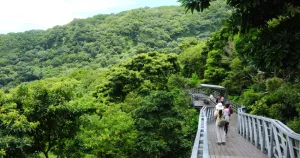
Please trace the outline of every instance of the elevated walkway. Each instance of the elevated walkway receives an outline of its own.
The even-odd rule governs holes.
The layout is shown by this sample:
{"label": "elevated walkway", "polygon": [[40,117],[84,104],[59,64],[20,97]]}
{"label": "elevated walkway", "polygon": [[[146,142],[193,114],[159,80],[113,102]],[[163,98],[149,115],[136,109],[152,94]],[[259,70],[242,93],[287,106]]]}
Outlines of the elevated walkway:
{"label": "elevated walkway", "polygon": [[238,118],[236,113],[235,113],[231,115],[231,118],[229,126],[228,134],[226,137],[226,145],[217,145],[216,142],[217,142],[216,129],[215,121],[212,121],[212,122],[208,124],[208,140],[209,158],[267,158],[267,155],[263,154],[260,150],[253,145],[239,134],[238,133],[238,127],[237,129],[238,121],[237,117]]}
{"label": "elevated walkway", "polygon": [[193,90],[194,93],[190,93],[192,102],[195,107],[201,107],[199,117],[198,128],[192,151],[191,158],[268,158],[300,158],[300,134],[294,132],[280,121],[269,118],[253,115],[246,113],[240,105],[231,102],[232,109],[234,109],[234,113],[232,114],[228,132],[226,145],[216,145],[217,140],[215,120],[213,115],[216,103],[210,99],[206,105],[203,100],[208,99],[207,92],[200,90],[197,91]]}

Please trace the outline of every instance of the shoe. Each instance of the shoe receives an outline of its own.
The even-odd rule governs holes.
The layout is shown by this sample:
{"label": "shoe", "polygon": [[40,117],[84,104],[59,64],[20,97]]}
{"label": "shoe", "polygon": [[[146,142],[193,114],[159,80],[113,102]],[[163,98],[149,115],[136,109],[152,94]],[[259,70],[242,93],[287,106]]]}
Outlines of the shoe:
{"label": "shoe", "polygon": [[227,142],[222,142],[222,145],[225,145],[226,143]]}
{"label": "shoe", "polygon": [[215,144],[220,145],[221,145],[221,142],[218,142]]}

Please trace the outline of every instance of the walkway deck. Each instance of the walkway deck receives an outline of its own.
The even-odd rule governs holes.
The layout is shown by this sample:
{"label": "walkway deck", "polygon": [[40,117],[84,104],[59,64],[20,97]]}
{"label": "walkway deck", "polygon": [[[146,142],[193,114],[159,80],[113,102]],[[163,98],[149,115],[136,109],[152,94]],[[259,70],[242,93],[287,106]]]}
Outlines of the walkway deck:
{"label": "walkway deck", "polygon": [[217,142],[216,129],[215,121],[212,122],[208,124],[208,143],[210,158],[267,158],[267,155],[263,154],[262,152],[249,142],[237,133],[237,115],[235,112],[231,117],[231,121],[229,125],[229,127],[228,134],[226,138],[227,140],[226,145],[217,145],[216,142]]}

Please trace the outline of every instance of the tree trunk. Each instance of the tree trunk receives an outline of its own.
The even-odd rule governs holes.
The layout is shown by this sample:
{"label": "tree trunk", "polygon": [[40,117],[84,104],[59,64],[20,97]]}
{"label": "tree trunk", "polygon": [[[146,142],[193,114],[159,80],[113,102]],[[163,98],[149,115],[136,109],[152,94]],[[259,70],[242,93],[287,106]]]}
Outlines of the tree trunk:
{"label": "tree trunk", "polygon": [[45,158],[49,158],[48,153],[49,152],[43,151],[43,153],[45,156]]}

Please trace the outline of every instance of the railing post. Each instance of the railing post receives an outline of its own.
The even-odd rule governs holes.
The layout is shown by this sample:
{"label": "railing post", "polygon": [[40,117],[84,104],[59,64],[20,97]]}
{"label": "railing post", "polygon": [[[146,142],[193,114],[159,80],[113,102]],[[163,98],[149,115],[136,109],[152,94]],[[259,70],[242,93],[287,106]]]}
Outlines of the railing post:
{"label": "railing post", "polygon": [[248,117],[248,121],[249,131],[248,130],[249,134],[249,138],[251,143],[253,144],[253,132],[252,119],[251,117]]}
{"label": "railing post", "polygon": [[[274,149],[277,150],[277,156],[279,157],[283,157],[283,153],[282,152],[280,143],[278,137],[278,132],[275,126],[272,126],[273,128],[272,127],[273,131],[273,138],[275,141]],[[281,143],[284,143],[282,141],[281,139]]]}
{"label": "railing post", "polygon": [[241,119],[240,116],[241,118],[240,114],[241,116],[240,111],[238,108],[237,112],[238,116],[238,133],[241,134]]}
{"label": "railing post", "polygon": [[257,120],[258,134],[258,140],[260,145],[260,149],[263,153],[264,149],[264,141],[265,143],[264,138],[265,135],[263,130],[262,129],[262,125],[260,120],[258,118]]}
{"label": "railing post", "polygon": [[207,120],[208,122],[207,117],[205,117],[204,120],[204,122],[206,122],[204,125],[204,130],[203,145],[203,158],[208,158],[209,156],[208,144],[208,140],[207,125]]}
{"label": "railing post", "polygon": [[292,140],[288,135],[286,139],[287,139],[288,153],[290,154],[286,156],[290,156],[292,158],[296,157],[295,156],[294,152],[293,151],[293,145]]}
{"label": "railing post", "polygon": [[270,129],[270,149],[268,155],[269,158],[272,158],[273,156],[273,151],[274,145],[273,147],[274,140],[273,125],[271,122]]}
{"label": "railing post", "polygon": [[245,128],[246,132],[245,133],[246,138],[249,142],[249,133],[248,120],[248,116],[243,117],[246,118],[244,120]]}
{"label": "railing post", "polygon": [[246,133],[245,120],[246,116],[241,116],[242,126],[242,135],[245,139],[246,137]]}
{"label": "railing post", "polygon": [[253,116],[252,118],[252,123],[253,129],[253,133],[252,137],[253,135],[253,140],[256,147],[258,147],[258,141],[257,136],[258,138],[257,131],[257,123],[256,125],[257,118],[256,120]]}

